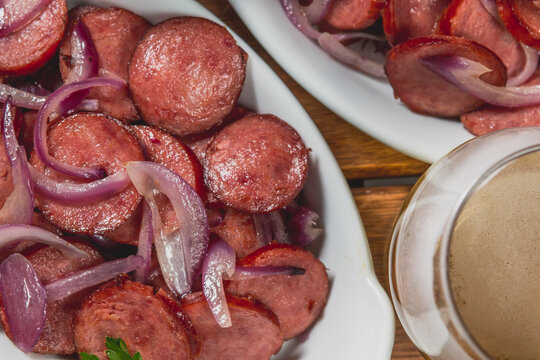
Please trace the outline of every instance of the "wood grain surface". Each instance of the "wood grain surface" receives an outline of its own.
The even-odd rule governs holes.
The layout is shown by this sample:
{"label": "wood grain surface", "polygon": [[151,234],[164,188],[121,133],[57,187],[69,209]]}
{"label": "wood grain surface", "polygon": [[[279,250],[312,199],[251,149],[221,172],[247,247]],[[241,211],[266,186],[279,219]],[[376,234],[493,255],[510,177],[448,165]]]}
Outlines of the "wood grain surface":
{"label": "wood grain surface", "polygon": [[[365,187],[368,181],[390,179],[399,185],[401,179],[408,179],[402,183],[410,183],[410,179],[420,175],[428,168],[428,164],[413,159],[392,149],[362,132],[346,122],[328,109],[303,89],[275,62],[247,29],[226,0],[199,0],[200,3],[216,15],[249,44],[270,66],[290,89],[307,111],[325,138],[349,183],[364,224],[372,255],[375,270],[379,280],[388,292],[388,282],[385,267],[385,256],[392,225],[411,186],[403,185],[372,187]],[[396,336],[392,359],[419,360],[423,358],[409,339],[396,318]]]}

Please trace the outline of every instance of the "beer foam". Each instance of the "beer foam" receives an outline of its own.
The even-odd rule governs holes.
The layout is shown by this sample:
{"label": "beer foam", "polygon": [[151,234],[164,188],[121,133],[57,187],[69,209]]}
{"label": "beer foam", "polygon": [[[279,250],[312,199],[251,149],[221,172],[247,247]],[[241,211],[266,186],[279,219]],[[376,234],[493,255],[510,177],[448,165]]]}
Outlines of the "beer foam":
{"label": "beer foam", "polygon": [[450,245],[449,272],[451,287],[459,313],[473,337],[492,358],[500,360],[525,360],[540,359],[540,152],[520,157],[503,168],[469,198],[457,219]]}

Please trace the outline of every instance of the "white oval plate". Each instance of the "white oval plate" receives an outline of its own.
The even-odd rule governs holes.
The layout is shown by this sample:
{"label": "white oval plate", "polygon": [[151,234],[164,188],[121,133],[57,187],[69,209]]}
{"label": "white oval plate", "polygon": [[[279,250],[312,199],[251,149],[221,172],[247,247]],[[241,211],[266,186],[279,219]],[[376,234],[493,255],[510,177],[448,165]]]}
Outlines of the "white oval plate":
{"label": "white oval plate", "polygon": [[301,34],[287,19],[281,6],[279,0],[229,0],[234,9],[257,39],[277,62],[302,86],[322,103],[345,120],[380,141],[410,156],[426,162],[432,163],[463,142],[473,137],[461,124],[458,120],[441,119],[412,113],[406,106],[394,99],[392,87],[385,81],[371,78],[338,62],[320,49],[317,43]]}
{"label": "white oval plate", "polygon": [[[326,236],[317,251],[319,257],[327,266],[331,284],[329,299],[323,314],[312,330],[306,342],[288,341],[277,356],[272,358],[276,360],[293,360],[364,359],[377,360],[390,359],[394,336],[394,313],[389,299],[375,277],[366,237],[353,199],[348,186],[329,148],[307,114],[285,85],[247,44],[235,35],[238,42],[249,55],[248,72],[240,103],[261,113],[273,113],[285,120],[298,130],[308,147],[312,148],[310,172],[304,193],[311,205],[320,212]],[[220,23],[218,19],[199,4],[190,0],[67,0],[70,7],[85,3],[104,7],[109,6],[126,7],[155,23],[173,16],[186,15],[205,17]],[[3,334],[0,338],[0,348],[3,352],[2,359],[18,360],[37,359],[60,359],[60,356],[24,355]]]}

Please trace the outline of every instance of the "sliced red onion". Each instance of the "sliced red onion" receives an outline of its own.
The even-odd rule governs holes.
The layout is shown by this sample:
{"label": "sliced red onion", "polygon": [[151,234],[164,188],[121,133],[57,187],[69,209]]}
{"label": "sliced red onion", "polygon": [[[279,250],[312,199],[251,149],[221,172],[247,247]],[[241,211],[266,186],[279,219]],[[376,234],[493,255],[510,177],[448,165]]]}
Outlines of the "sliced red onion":
{"label": "sliced red onion", "polygon": [[255,229],[258,239],[259,243],[261,247],[268,244],[272,241],[272,230],[270,222],[268,216],[265,214],[252,214],[252,217]]}
{"label": "sliced red onion", "polygon": [[301,268],[290,266],[248,266],[250,267],[237,266],[235,271],[233,275],[225,278],[228,280],[236,281],[257,278],[263,276],[288,275],[291,276],[304,275],[306,270]]}
{"label": "sliced red onion", "polygon": [[7,0],[1,8],[0,17],[0,37],[5,37],[14,32],[23,28],[41,13],[49,3],[52,0],[36,0],[32,1],[28,0],[24,1],[18,0]]}
{"label": "sliced red onion", "polygon": [[481,75],[492,70],[482,64],[466,58],[450,55],[441,55],[428,57],[421,59],[422,63],[429,68],[440,75],[448,81],[468,93],[490,104],[505,107],[520,107],[540,104],[540,85],[534,86],[510,87],[494,86],[480,79]]}
{"label": "sliced red onion", "polygon": [[291,23],[305,35],[313,39],[317,39],[321,33],[314,28],[308,19],[303,7],[300,4],[298,0],[280,0],[282,6],[285,12],[287,17]]}
{"label": "sliced red onion", "polygon": [[0,264],[0,292],[4,308],[4,313],[6,318],[13,343],[21,350],[25,353],[28,353],[34,348],[40,337],[45,323],[46,316],[47,294],[43,286],[39,280],[30,262],[21,254],[16,253],[11,255]]}
{"label": "sliced red onion", "polygon": [[32,220],[34,205],[34,198],[32,182],[30,176],[28,165],[26,161],[26,153],[23,146],[19,147],[14,128],[14,121],[16,117],[16,110],[12,106],[11,97],[8,97],[2,112],[1,123],[3,141],[6,152],[10,161],[12,176],[13,190],[6,200],[0,211],[0,224],[30,224]]}
{"label": "sliced red onion", "polygon": [[72,204],[79,205],[99,202],[107,199],[121,192],[131,183],[129,177],[126,172],[122,171],[112,174],[103,179],[97,180],[87,183],[57,182],[30,166],[30,171],[36,192],[47,198],[66,204]]}
{"label": "sliced red onion", "polygon": [[383,64],[377,62],[369,59],[361,54],[350,49],[344,45],[335,37],[328,33],[321,33],[317,40],[322,49],[326,51],[330,55],[342,62],[355,68],[369,75],[379,78],[384,78],[386,77]]}
{"label": "sliced red onion", "polygon": [[206,209],[209,227],[215,227],[219,225],[223,222],[225,215],[225,209],[221,208],[208,208]]}
{"label": "sliced red onion", "polygon": [[143,212],[141,226],[139,234],[138,246],[138,250],[137,255],[144,259],[144,266],[136,270],[135,275],[135,280],[142,283],[146,283],[148,276],[150,266],[152,250],[152,246],[154,237],[154,232],[152,224],[152,214],[150,209],[147,203],[143,203]]}
{"label": "sliced red onion", "polygon": [[497,6],[496,0],[480,0],[480,1],[488,13],[501,24],[502,24],[498,11]]}
{"label": "sliced red onion", "polygon": [[538,50],[521,43],[521,45],[524,51],[526,60],[523,68],[520,73],[512,77],[507,80],[507,86],[518,86],[522,84],[526,81],[533,75],[536,70],[538,66],[539,54]]}
{"label": "sliced red onion", "polygon": [[13,105],[24,108],[38,110],[44,104],[48,97],[44,96],[36,95],[30,92],[21,90],[10,86],[6,84],[0,84],[0,102],[5,102],[8,96],[12,96],[13,100]]}
{"label": "sliced red onion", "polygon": [[78,107],[78,110],[85,111],[94,111],[92,112],[98,111],[99,107],[99,101],[96,99],[85,99],[83,100],[82,100]]}
{"label": "sliced red onion", "polygon": [[276,241],[279,243],[288,243],[288,236],[286,228],[281,213],[278,211],[267,213],[272,231],[273,237],[272,235],[272,240]]}
{"label": "sliced red onion", "polygon": [[16,158],[12,168],[13,190],[4,203],[0,211],[0,224],[31,224],[34,207],[34,197],[33,186],[28,164],[26,160],[26,153],[23,146],[18,149]]}
{"label": "sliced red onion", "polygon": [[102,168],[96,167],[78,167],[65,164],[57,160],[48,153],[46,138],[47,126],[49,117],[60,116],[67,110],[63,106],[63,102],[70,99],[71,95],[77,92],[99,86],[108,86],[116,89],[120,89],[125,85],[124,81],[116,77],[95,77],[62,86],[47,98],[47,100],[39,110],[34,129],[34,144],[36,153],[43,163],[54,170],[71,176],[92,179],[101,179],[105,174]]}
{"label": "sliced red onion", "polygon": [[44,97],[43,102],[45,101],[45,97],[50,96],[51,92],[43,87],[43,86],[36,82],[31,80],[29,80],[18,86],[18,89],[31,94]]}
{"label": "sliced red onion", "polygon": [[311,24],[316,24],[323,20],[330,7],[331,0],[313,0],[311,4],[305,7],[304,6],[304,10],[308,19]]}
{"label": "sliced red onion", "polygon": [[318,226],[319,215],[313,210],[305,206],[300,206],[289,222],[288,225],[290,240],[297,245],[304,246],[310,243],[324,234],[324,230]]}
{"label": "sliced red onion", "polygon": [[35,226],[22,224],[9,224],[7,225],[0,225],[0,248],[8,247],[15,245],[22,240],[29,240],[54,247],[60,251],[67,259],[74,259],[83,258],[88,256],[85,252],[81,250],[54,234],[41,228]]}
{"label": "sliced red onion", "polygon": [[382,36],[377,35],[363,32],[343,32],[345,33],[332,34],[332,36],[341,42],[344,41],[360,39],[370,40],[380,42],[386,42],[386,39]]}
{"label": "sliced red onion", "polygon": [[45,286],[47,293],[49,302],[53,302],[61,300],[71,295],[83,290],[100,284],[113,279],[119,275],[132,272],[144,266],[144,260],[141,256],[131,255],[126,258],[110,261],[84,270],[78,271],[66,277],[53,281]]}
{"label": "sliced red onion", "polygon": [[71,68],[66,80],[66,83],[71,83],[87,79],[98,75],[99,67],[99,59],[97,51],[88,29],[84,23],[80,20],[74,25],[71,37]]}
{"label": "sliced red onion", "polygon": [[[174,292],[177,296],[181,296],[191,290],[191,286],[200,268],[208,246],[209,236],[208,223],[204,206],[200,198],[190,185],[180,176],[161,165],[150,162],[138,161],[128,163],[126,167],[133,184],[148,203],[152,212],[152,218],[154,230],[154,244],[164,278],[170,290]],[[178,223],[178,229],[168,234],[164,233],[159,211],[154,197],[158,193],[162,193],[168,197],[174,209]]]}
{"label": "sliced red onion", "polygon": [[223,328],[231,327],[232,325],[223,284],[223,274],[225,273],[228,277],[232,277],[235,272],[236,255],[232,247],[222,240],[212,242],[203,263],[202,274],[202,285],[204,294],[211,311],[218,325]]}

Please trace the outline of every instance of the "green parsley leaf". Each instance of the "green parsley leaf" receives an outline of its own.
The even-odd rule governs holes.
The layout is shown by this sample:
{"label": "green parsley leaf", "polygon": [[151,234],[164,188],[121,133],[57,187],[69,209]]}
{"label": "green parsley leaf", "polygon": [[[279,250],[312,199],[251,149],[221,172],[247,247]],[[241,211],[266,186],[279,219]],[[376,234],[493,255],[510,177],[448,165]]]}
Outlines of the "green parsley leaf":
{"label": "green parsley leaf", "polygon": [[[106,337],[106,346],[107,348],[106,353],[109,359],[110,360],[142,360],[140,353],[136,353],[132,357],[124,341],[120,338],[114,339],[116,338]],[[100,360],[96,355],[90,355],[86,353],[80,353],[81,360]]]}
{"label": "green parsley leaf", "polygon": [[80,359],[83,360],[99,360],[99,358],[95,355],[91,355],[87,353],[81,352],[80,355]]}

